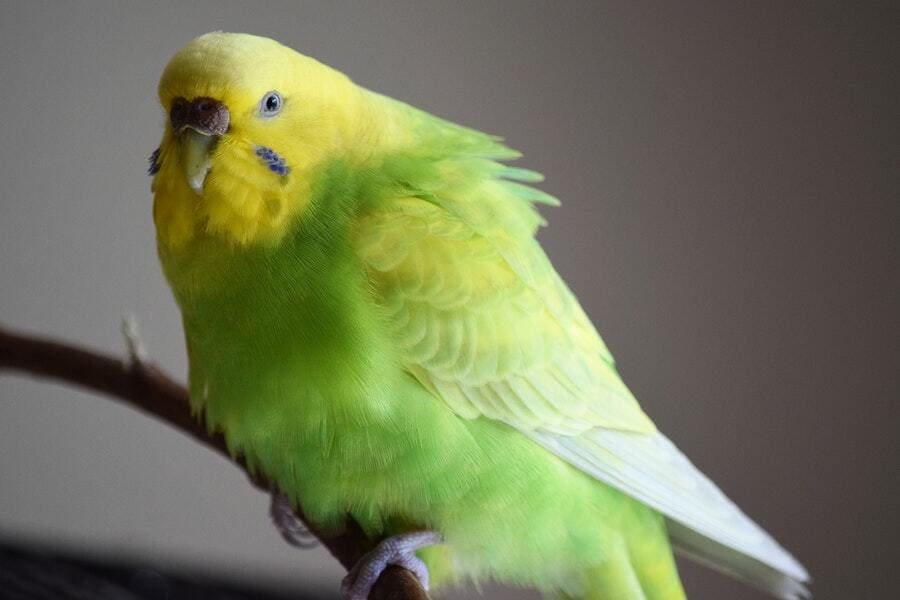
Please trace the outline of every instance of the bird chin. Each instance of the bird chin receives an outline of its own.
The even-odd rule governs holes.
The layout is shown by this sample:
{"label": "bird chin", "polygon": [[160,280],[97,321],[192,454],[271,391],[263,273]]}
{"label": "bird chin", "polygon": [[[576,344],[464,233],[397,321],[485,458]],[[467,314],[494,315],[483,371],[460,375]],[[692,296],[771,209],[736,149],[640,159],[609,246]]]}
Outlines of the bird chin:
{"label": "bird chin", "polygon": [[210,168],[210,154],[213,147],[218,140],[219,136],[205,134],[193,129],[186,129],[181,136],[185,172],[188,185],[198,196],[202,196],[205,181]]}

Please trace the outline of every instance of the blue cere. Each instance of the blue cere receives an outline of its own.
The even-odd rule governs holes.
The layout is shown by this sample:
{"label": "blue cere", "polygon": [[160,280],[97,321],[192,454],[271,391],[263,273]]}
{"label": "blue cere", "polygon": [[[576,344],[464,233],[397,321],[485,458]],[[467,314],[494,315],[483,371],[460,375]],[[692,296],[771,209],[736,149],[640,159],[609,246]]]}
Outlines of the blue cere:
{"label": "blue cere", "polygon": [[287,166],[285,160],[281,157],[273,150],[269,148],[261,146],[257,146],[255,149],[256,156],[260,157],[269,169],[278,175],[285,176],[290,172],[290,167]]}
{"label": "blue cere", "polygon": [[148,173],[151,177],[158,173],[160,167],[159,162],[160,151],[158,147],[157,149],[153,151],[153,152],[149,158],[150,165],[148,169]]}

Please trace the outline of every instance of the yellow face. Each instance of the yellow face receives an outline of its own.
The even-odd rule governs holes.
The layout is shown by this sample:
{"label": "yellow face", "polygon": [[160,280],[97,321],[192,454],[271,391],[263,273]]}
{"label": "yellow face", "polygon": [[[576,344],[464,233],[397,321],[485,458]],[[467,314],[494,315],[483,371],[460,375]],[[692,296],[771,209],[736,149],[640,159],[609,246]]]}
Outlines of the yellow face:
{"label": "yellow face", "polygon": [[159,83],[159,98],[168,118],[159,151],[154,156],[154,216],[160,242],[174,250],[201,236],[216,236],[239,245],[276,242],[307,204],[313,170],[330,158],[337,158],[353,147],[352,138],[359,119],[362,92],[345,76],[270,39],[243,34],[209,33],[192,41],[172,58]]}

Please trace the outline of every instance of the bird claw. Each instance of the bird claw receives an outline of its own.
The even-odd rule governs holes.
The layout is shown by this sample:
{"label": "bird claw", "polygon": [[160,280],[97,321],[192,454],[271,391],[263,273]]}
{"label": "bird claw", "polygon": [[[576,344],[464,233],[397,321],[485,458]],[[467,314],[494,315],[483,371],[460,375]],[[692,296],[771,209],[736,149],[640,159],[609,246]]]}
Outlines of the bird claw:
{"label": "bird claw", "polygon": [[419,549],[441,543],[442,539],[438,533],[431,531],[419,531],[393,536],[384,540],[359,560],[342,581],[341,590],[342,600],[367,600],[369,593],[382,572],[390,565],[400,566],[412,572],[426,591],[429,587],[429,574],[425,563],[414,554]]}
{"label": "bird claw", "polygon": [[316,547],[319,543],[315,536],[296,516],[288,498],[283,493],[273,492],[271,498],[270,515],[275,526],[281,535],[290,545],[301,548],[309,548]]}

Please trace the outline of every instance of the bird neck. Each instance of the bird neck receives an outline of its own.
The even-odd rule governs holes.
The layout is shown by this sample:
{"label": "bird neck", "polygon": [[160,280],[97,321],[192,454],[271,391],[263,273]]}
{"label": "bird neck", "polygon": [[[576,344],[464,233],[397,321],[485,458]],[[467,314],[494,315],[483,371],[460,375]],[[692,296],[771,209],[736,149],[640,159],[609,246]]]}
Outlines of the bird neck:
{"label": "bird neck", "polygon": [[389,338],[353,249],[349,235],[359,191],[353,188],[353,175],[337,167],[316,195],[311,208],[277,247],[232,247],[213,237],[195,240],[190,251],[168,256],[161,248],[162,262],[183,314],[190,361],[191,399],[195,410],[204,410],[210,426],[224,430],[230,441],[240,447],[241,427],[279,421],[281,429],[286,413],[303,420],[291,425],[294,429],[306,428],[318,421],[332,421],[335,414],[370,421],[365,400],[389,395],[390,374],[399,373],[387,344]]}

